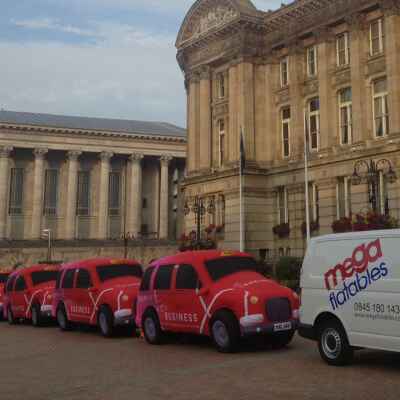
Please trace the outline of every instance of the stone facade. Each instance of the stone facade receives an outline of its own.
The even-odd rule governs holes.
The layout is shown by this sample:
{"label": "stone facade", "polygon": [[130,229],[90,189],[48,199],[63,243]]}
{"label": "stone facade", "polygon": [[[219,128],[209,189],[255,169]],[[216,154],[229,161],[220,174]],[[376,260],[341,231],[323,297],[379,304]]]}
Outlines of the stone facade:
{"label": "stone facade", "polygon": [[[129,125],[128,121],[75,119],[67,116],[65,126],[51,126],[52,121],[63,121],[63,117],[30,114],[1,111],[0,116],[0,244],[3,254],[10,254],[19,261],[35,261],[32,254],[42,255],[45,245],[42,232],[49,228],[56,245],[55,256],[65,260],[77,257],[74,248],[90,241],[86,248],[78,252],[85,256],[106,255],[123,255],[121,237],[129,235],[129,246],[143,245],[151,259],[153,254],[161,257],[163,248],[177,248],[170,241],[175,241],[181,234],[182,211],[179,187],[184,175],[186,151],[186,135],[183,129],[166,124],[132,122],[130,131],[118,130],[118,126]],[[11,257],[1,257],[1,265],[9,261]],[[82,128],[77,127],[81,121],[85,122]],[[43,124],[47,117],[49,124]],[[89,130],[90,123],[95,126]],[[152,133],[153,126],[157,132]]]}
{"label": "stone facade", "polygon": [[[181,27],[176,44],[178,51],[177,59],[185,77],[188,106],[188,143],[187,176],[184,183],[185,197],[189,203],[196,197],[222,199],[223,206],[213,218],[224,222],[225,236],[220,245],[225,248],[239,248],[239,173],[240,133],[243,133],[247,163],[244,176],[245,242],[247,250],[266,257],[287,254],[301,256],[306,246],[301,226],[305,220],[304,143],[307,131],[309,152],[311,216],[319,226],[313,235],[331,233],[331,224],[337,218],[370,209],[367,184],[352,186],[351,179],[356,161],[388,159],[399,177],[400,161],[400,0],[298,0],[276,11],[264,12],[256,9],[250,0],[197,0],[189,11]],[[400,217],[400,182],[388,183],[385,177],[390,168],[380,163],[377,211],[388,212],[396,218]],[[290,223],[290,237],[282,239],[273,234],[273,227],[281,223]],[[192,215],[185,219],[187,233],[194,228]]]}

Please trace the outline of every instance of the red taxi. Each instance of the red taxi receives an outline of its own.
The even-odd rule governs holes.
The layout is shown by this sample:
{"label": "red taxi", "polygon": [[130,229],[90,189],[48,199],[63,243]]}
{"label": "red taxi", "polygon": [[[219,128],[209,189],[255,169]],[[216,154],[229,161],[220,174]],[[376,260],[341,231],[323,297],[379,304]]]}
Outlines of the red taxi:
{"label": "red taxi", "polygon": [[41,326],[45,320],[51,318],[51,311],[52,297],[55,285],[58,269],[57,265],[40,264],[12,272],[8,278],[5,288],[3,307],[3,314],[10,324],[13,324],[20,320],[30,320],[34,326]]}
{"label": "red taxi", "polygon": [[241,337],[253,335],[264,335],[274,347],[284,347],[291,341],[297,326],[299,314],[299,298],[293,291],[257,273],[257,263],[250,255],[238,252],[225,252],[210,250],[183,253],[157,260],[144,273],[138,297],[137,305],[136,324],[141,327],[148,344],[161,344],[165,332],[193,333],[210,336],[218,350],[222,352],[232,352],[237,350]]}
{"label": "red taxi", "polygon": [[116,259],[93,259],[65,264],[60,269],[53,300],[52,314],[57,320],[59,327],[63,330],[70,330],[74,323],[78,323],[98,326],[103,336],[110,337],[115,333],[116,327],[125,327],[127,331],[133,334],[136,330],[134,318],[134,312],[138,290],[140,285],[142,274],[142,266],[134,260],[117,260]]}
{"label": "red taxi", "polygon": [[7,280],[11,272],[11,269],[0,268],[0,321],[3,320],[3,305],[4,291]]}

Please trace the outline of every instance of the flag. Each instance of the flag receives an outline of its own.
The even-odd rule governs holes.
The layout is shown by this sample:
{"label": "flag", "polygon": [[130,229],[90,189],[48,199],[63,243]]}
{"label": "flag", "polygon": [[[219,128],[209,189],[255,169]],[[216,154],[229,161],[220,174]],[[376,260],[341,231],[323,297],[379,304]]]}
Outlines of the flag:
{"label": "flag", "polygon": [[243,136],[243,132],[241,129],[240,138],[240,174],[242,175],[245,168],[246,161],[245,152],[244,140]]}

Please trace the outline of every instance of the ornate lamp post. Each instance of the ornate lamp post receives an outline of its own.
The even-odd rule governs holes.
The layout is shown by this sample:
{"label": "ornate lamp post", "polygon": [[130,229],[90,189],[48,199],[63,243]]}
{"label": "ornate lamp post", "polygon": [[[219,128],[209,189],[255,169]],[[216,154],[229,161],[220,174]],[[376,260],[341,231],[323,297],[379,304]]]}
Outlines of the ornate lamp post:
{"label": "ornate lamp post", "polygon": [[215,212],[215,203],[213,197],[209,198],[207,205],[205,199],[198,196],[193,199],[192,206],[190,206],[187,200],[184,207],[184,212],[185,216],[187,216],[192,213],[193,213],[195,217],[195,221],[197,229],[197,233],[196,237],[197,245],[199,246],[201,239],[201,225],[203,224],[205,215],[208,214],[213,215]]}
{"label": "ornate lamp post", "polygon": [[[370,160],[369,161],[363,160],[359,160],[354,167],[354,172],[351,179],[352,185],[358,185],[362,183],[368,183],[368,190],[369,202],[376,213],[377,211],[377,201],[379,194],[378,192],[381,174],[391,184],[397,182],[397,176],[390,161],[386,159],[382,159],[378,161]],[[389,211],[387,201],[385,207],[385,212],[387,215]]]}

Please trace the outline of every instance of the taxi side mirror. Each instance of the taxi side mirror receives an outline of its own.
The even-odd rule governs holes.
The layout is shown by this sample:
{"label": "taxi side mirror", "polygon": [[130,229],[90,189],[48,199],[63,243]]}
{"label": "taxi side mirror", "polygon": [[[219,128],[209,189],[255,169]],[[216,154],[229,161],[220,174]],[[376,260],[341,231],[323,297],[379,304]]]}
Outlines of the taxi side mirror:
{"label": "taxi side mirror", "polygon": [[209,293],[209,289],[207,288],[200,288],[202,289],[197,289],[196,291],[197,295],[202,297],[203,296],[207,295]]}

